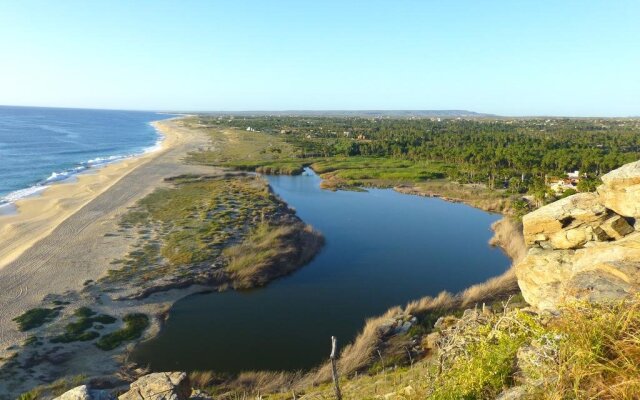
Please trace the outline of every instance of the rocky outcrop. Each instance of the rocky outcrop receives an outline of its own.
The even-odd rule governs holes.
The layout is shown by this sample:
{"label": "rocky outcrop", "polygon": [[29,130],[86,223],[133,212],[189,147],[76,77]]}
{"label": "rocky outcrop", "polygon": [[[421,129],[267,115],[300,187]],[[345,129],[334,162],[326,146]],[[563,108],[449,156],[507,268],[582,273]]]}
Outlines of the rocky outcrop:
{"label": "rocky outcrop", "polygon": [[163,372],[159,373],[153,373],[142,377],[131,384],[130,390],[118,397],[118,400],[141,400],[145,399],[164,400],[188,400],[191,394],[191,388],[189,380],[186,373],[182,372]]}
{"label": "rocky outcrop", "polygon": [[526,244],[530,246],[537,245],[542,248],[565,249],[579,248],[589,241],[610,239],[600,227],[609,217],[607,209],[599,203],[597,193],[580,193],[557,201],[528,214],[523,217],[523,231]]}
{"label": "rocky outcrop", "polygon": [[634,230],[635,219],[640,216],[640,161],[626,165],[603,176],[603,184],[597,189],[597,193],[580,193],[555,202],[539,209],[523,217],[523,230],[526,243],[529,249],[525,258],[515,266],[519,285],[526,301],[538,309],[554,311],[564,303],[576,300],[603,302],[623,298],[640,290],[640,233]]}
{"label": "rocky outcrop", "polygon": [[602,180],[605,184],[596,189],[603,205],[617,213],[626,216],[634,218],[640,218],[640,202],[637,200],[640,199],[640,160],[626,165],[603,176]]}
{"label": "rocky outcrop", "polygon": [[[207,394],[199,390],[192,389],[186,372],[161,372],[159,373],[152,373],[141,377],[131,384],[126,392],[117,397],[118,400],[210,400],[213,399]],[[116,400],[115,396],[107,390],[90,389],[87,385],[83,385],[74,388],[66,392],[53,400]],[[112,389],[116,392],[122,393],[122,389]]]}

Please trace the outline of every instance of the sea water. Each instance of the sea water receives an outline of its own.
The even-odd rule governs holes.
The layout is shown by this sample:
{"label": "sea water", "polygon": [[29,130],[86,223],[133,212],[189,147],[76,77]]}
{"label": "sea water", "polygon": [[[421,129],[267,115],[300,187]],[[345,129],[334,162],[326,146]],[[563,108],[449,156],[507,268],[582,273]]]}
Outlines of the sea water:
{"label": "sea water", "polygon": [[0,210],[6,212],[12,208],[11,203],[21,198],[36,194],[53,183],[71,179],[76,175],[90,169],[159,148],[161,137],[149,123],[153,121],[168,118],[174,116],[152,112],[24,107],[23,107],[0,106]]}

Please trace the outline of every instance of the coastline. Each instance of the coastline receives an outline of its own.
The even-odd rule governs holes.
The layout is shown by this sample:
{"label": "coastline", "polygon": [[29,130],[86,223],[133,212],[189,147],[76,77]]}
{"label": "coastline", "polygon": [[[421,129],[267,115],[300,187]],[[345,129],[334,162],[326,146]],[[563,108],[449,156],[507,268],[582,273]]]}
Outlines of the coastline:
{"label": "coastline", "polygon": [[[152,316],[160,314],[178,299],[204,289],[196,285],[186,289],[169,290],[138,302],[115,301],[106,294],[98,294],[87,285],[104,276],[113,266],[112,261],[131,250],[133,244],[129,235],[118,232],[120,218],[143,197],[166,184],[166,177],[184,174],[208,174],[220,172],[218,168],[185,164],[184,157],[210,143],[207,135],[184,128],[180,121],[183,116],[154,122],[154,127],[166,138],[162,143],[162,149],[100,168],[94,173],[80,176],[77,182],[52,185],[42,196],[19,201],[20,213],[0,218],[0,232],[8,232],[12,238],[3,235],[0,249],[15,258],[0,269],[0,336],[0,388],[0,397],[19,393],[29,386],[45,382],[60,372],[56,364],[63,362],[71,369],[98,375],[117,369],[121,364],[118,360],[123,351],[105,352],[94,346],[83,347],[84,357],[73,357],[52,342],[39,347],[38,352],[44,352],[55,362],[44,362],[34,368],[40,372],[30,372],[21,378],[12,375],[26,373],[20,365],[12,367],[18,355],[29,349],[24,342],[32,335],[41,335],[41,329],[25,332],[18,330],[14,318],[30,309],[50,305],[62,301],[75,307],[86,306],[119,318],[130,312],[143,312]],[[158,319],[153,317],[146,337],[153,336],[158,330]],[[72,344],[71,348],[80,351],[81,344]],[[62,361],[55,361],[58,354]],[[7,221],[13,221],[10,229]]]}
{"label": "coastline", "polygon": [[[25,267],[13,265],[9,268],[0,268],[0,289],[6,293],[0,296],[0,305],[7,301],[7,308],[0,311],[0,345],[8,350],[28,338],[28,334],[14,331],[12,317],[36,304],[50,293],[59,294],[55,299],[70,301],[75,305],[84,305],[120,318],[130,312],[142,312],[151,316],[151,325],[145,334],[136,342],[154,337],[161,331],[162,318],[174,302],[190,294],[201,292],[208,289],[197,284],[186,288],[178,288],[159,293],[132,303],[128,301],[114,301],[107,296],[91,297],[89,292],[76,296],[66,295],[67,289],[84,287],[87,279],[97,279],[110,267],[109,262],[120,256],[130,243],[125,236],[115,237],[105,235],[114,231],[115,217],[132,205],[133,201],[123,202],[112,212],[107,212],[92,221],[92,226],[82,231],[83,238],[72,237],[77,231],[55,232],[54,236],[63,236],[67,247],[54,257],[19,257],[30,248],[40,249],[50,247],[50,238],[38,243],[42,238],[47,238],[57,227],[70,224],[71,217],[92,213],[97,197],[113,197],[119,186],[140,198],[162,184],[162,179],[151,179],[148,175],[158,166],[165,167],[153,178],[166,177],[168,172],[174,175],[200,169],[209,171],[216,168],[180,164],[183,157],[209,140],[193,140],[197,131],[182,128],[177,124],[163,120],[153,123],[157,130],[166,137],[160,150],[116,163],[97,169],[95,174],[83,175],[84,181],[54,185],[49,189],[68,188],[73,185],[83,186],[83,190],[77,189],[78,198],[64,205],[63,189],[55,190],[50,194],[45,192],[41,197],[24,200],[32,214],[33,222],[46,229],[46,223],[55,224],[28,245],[16,257]],[[132,347],[128,347],[107,353],[92,347],[83,357],[67,361],[70,368],[93,374],[103,374],[123,366]],[[53,202],[47,211],[52,214],[56,212],[56,206],[63,207],[64,215],[57,219],[47,219],[47,214],[38,219],[38,201],[46,198]],[[23,288],[3,278],[14,279],[11,275],[18,268],[25,269],[19,273],[35,275],[24,278],[25,294]],[[144,177],[144,186],[131,185],[129,175],[138,169],[145,170],[135,172]],[[91,256],[84,245],[92,245],[95,253]],[[88,264],[92,264],[80,272],[76,267]],[[46,376],[49,372],[42,366],[41,372]],[[4,220],[0,216],[0,234]],[[37,382],[25,382],[27,388]],[[47,346],[47,351],[53,351],[54,346]],[[43,262],[50,264],[44,271]],[[22,203],[19,215],[25,210]],[[0,398],[3,389],[0,383]],[[65,263],[61,264],[59,259],[64,259]],[[105,176],[98,180],[96,176]]]}
{"label": "coastline", "polygon": [[34,195],[22,198],[10,203],[15,212],[0,215],[0,269],[15,260],[27,250],[40,240],[48,235],[65,220],[102,193],[106,191],[130,172],[149,161],[159,156],[170,147],[175,146],[180,139],[175,133],[168,129],[163,129],[160,122],[175,119],[171,118],[150,122],[161,137],[153,150],[119,160],[115,162],[89,169],[77,175],[73,182],[65,182],[55,183],[43,188]]}

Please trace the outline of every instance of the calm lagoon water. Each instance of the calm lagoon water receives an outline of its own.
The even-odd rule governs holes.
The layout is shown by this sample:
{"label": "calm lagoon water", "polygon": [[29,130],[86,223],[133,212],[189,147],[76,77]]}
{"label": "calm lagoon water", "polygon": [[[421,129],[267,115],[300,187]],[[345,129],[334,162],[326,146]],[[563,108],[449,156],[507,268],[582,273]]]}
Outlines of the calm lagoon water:
{"label": "calm lagoon water", "polygon": [[362,327],[366,318],[381,314],[390,307],[445,290],[455,292],[503,272],[509,266],[509,260],[499,249],[491,248],[487,243],[491,236],[490,224],[501,217],[460,204],[450,203],[437,199],[403,195],[390,190],[371,190],[367,193],[321,191],[318,176],[269,176],[273,189],[296,210],[301,218],[324,233],[327,245],[313,261],[290,276],[276,280],[264,288],[249,291],[199,294],[188,297],[175,304],[165,327],[159,336],[138,346],[133,357],[138,363],[150,365],[153,370],[213,370],[224,372],[261,369],[278,370],[308,369],[328,357],[330,336],[337,336],[341,344],[351,341]]}
{"label": "calm lagoon water", "polygon": [[149,122],[171,117],[153,112],[23,107],[0,106],[0,205],[5,204],[0,210],[8,208],[6,204],[21,198],[38,192],[49,184],[67,179],[92,167],[98,166],[153,149],[160,137]]}

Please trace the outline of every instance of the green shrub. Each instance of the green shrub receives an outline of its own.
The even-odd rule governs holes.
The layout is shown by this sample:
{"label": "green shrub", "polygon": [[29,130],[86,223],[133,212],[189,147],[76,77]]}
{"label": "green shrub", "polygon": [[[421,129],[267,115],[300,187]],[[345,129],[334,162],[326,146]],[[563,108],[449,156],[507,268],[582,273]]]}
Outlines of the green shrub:
{"label": "green shrub", "polygon": [[96,346],[101,349],[106,351],[114,349],[124,342],[139,338],[144,330],[149,326],[149,319],[147,315],[138,313],[126,315],[123,319],[125,324],[124,328],[118,330],[103,336],[97,341]]}
{"label": "green shrub", "polygon": [[90,341],[100,336],[98,332],[92,331],[87,332],[95,323],[110,324],[117,320],[113,317],[105,314],[95,315],[96,313],[88,307],[81,307],[74,312],[74,316],[78,317],[77,321],[68,323],[65,327],[65,333],[57,336],[49,340],[53,343],[68,343],[78,341]]}
{"label": "green shrub", "polygon": [[18,323],[19,329],[21,331],[26,331],[40,326],[55,319],[59,314],[59,310],[55,309],[43,308],[35,308],[27,311],[21,315],[13,319],[14,322]]}

